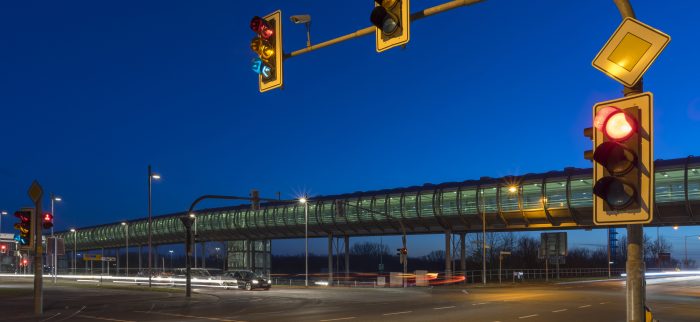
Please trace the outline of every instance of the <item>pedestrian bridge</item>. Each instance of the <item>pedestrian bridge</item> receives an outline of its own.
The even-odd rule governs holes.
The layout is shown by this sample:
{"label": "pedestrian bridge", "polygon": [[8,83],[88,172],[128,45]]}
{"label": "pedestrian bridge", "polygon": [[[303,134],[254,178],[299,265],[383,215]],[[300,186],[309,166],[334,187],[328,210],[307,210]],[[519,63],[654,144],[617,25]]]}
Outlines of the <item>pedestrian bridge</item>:
{"label": "pedestrian bridge", "polygon": [[[494,178],[484,177],[480,179],[347,194],[314,197],[309,200],[308,213],[309,236],[347,236],[401,234],[400,220],[409,234],[482,231],[482,216],[488,231],[592,228],[592,169],[566,168],[560,171]],[[304,204],[288,202],[262,204],[259,210],[252,210],[250,205],[199,210],[195,212],[198,241],[263,240],[304,237]],[[692,157],[656,161],[654,221],[648,226],[675,225],[694,225],[700,223],[700,157]],[[73,249],[75,240],[78,250],[124,247],[127,230],[130,244],[135,246],[147,244],[147,218],[128,221],[128,229],[119,222],[90,227],[77,227],[74,232],[60,232],[59,236],[65,238],[67,249]],[[184,243],[185,229],[178,218],[187,214],[183,212],[152,217],[153,244]]]}

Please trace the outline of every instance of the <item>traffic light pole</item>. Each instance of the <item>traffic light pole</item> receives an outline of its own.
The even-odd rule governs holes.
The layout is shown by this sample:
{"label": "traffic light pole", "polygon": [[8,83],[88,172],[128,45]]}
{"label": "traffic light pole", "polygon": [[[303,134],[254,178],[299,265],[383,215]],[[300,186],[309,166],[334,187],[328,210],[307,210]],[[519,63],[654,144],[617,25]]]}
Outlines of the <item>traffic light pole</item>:
{"label": "traffic light pole", "polygon": [[[284,55],[284,59],[285,59],[297,56],[339,43],[347,40],[369,35],[375,33],[376,28],[375,26],[371,26],[356,31],[352,33],[310,46]],[[461,7],[472,5],[486,0],[454,0],[449,2],[445,3],[413,13],[412,13],[410,18],[411,22]]]}
{"label": "traffic light pole", "polygon": [[43,252],[42,241],[42,224],[41,219],[42,207],[41,203],[42,199],[41,193],[35,202],[35,212],[32,224],[34,229],[33,236],[29,237],[35,239],[34,246],[34,311],[35,315],[39,316],[43,314],[43,263],[42,256]]}
{"label": "traffic light pole", "polygon": [[[632,322],[641,322],[645,321],[645,287],[644,274],[645,269],[642,255],[643,253],[643,226],[640,224],[627,225],[627,254],[626,271],[627,275],[626,280],[626,303],[627,321]],[[628,17],[635,18],[635,14],[629,0],[613,0],[617,7],[623,19]],[[643,92],[643,80],[642,79],[633,87],[625,87],[623,91],[625,96],[635,95]]]}

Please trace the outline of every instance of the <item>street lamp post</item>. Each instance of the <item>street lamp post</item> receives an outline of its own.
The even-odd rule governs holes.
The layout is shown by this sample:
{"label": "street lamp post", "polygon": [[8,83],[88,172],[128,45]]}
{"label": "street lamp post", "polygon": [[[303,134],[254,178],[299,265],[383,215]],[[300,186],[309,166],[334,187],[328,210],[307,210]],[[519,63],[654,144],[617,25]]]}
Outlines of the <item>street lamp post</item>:
{"label": "street lamp post", "polygon": [[690,237],[698,237],[698,239],[700,239],[700,235],[685,235],[684,238],[685,260],[684,258],[685,267],[687,270],[688,266],[688,260],[687,243],[687,238]]}
{"label": "street lamp post", "polygon": [[73,258],[74,256],[73,263],[73,273],[74,275],[78,273],[76,272],[77,254],[77,233],[76,229],[72,228],[71,227],[70,232],[72,232],[74,236],[74,243]]}
{"label": "street lamp post", "polygon": [[197,268],[197,237],[197,223],[196,216],[193,212],[188,215],[193,219],[194,236],[192,244],[193,244],[193,250],[194,268]]}
{"label": "street lamp post", "polygon": [[122,222],[121,225],[124,226],[125,230],[125,234],[126,246],[125,244],[126,261],[125,276],[129,276],[129,224],[126,222]]}
{"label": "street lamp post", "polygon": [[[54,247],[52,255],[52,270],[54,279],[53,280],[54,284],[56,283],[57,273],[57,243],[54,237],[54,229],[52,225],[51,230],[51,237],[54,238]],[[56,217],[54,211],[54,201],[58,201],[58,202],[62,201],[61,197],[57,197],[52,193],[50,193],[51,205],[51,214],[53,217],[54,222]]]}
{"label": "street lamp post", "polygon": [[305,224],[305,286],[308,287],[308,233],[308,202],[307,198],[303,197],[298,200],[303,204],[304,204]]}
{"label": "street lamp post", "polygon": [[[221,261],[220,254],[219,255],[220,247],[215,247],[215,250],[217,254],[217,260]],[[222,271],[226,270],[225,269],[225,264],[222,264]]]}
{"label": "street lamp post", "polygon": [[152,173],[151,165],[148,165],[148,265],[149,283],[149,287],[153,286],[152,285],[152,180],[155,179],[157,180],[161,178],[160,175]]}
{"label": "street lamp post", "polygon": [[8,212],[6,211],[1,211],[0,214],[0,234],[2,230],[2,216],[4,216],[8,214]]}
{"label": "street lamp post", "polygon": [[173,250],[169,250],[170,256],[170,268],[173,269],[173,255],[174,251]]}

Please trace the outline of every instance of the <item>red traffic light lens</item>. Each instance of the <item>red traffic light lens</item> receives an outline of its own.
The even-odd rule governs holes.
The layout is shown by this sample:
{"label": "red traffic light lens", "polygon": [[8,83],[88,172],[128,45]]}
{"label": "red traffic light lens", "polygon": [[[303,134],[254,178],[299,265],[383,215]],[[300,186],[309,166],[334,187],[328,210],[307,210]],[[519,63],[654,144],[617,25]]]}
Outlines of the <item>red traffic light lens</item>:
{"label": "red traffic light lens", "polygon": [[595,117],[594,122],[595,127],[603,132],[607,138],[617,141],[624,141],[631,137],[637,130],[637,125],[635,119],[630,116],[622,110],[616,107],[608,106],[598,111]]}
{"label": "red traffic light lens", "polygon": [[45,222],[49,222],[53,220],[53,215],[49,213],[45,213],[47,214],[44,214],[44,218],[43,219]]}
{"label": "red traffic light lens", "polygon": [[268,23],[269,22],[265,21],[262,17],[256,16],[252,18],[250,25],[251,30],[259,34],[262,38],[267,39],[271,37],[274,33],[274,31]]}

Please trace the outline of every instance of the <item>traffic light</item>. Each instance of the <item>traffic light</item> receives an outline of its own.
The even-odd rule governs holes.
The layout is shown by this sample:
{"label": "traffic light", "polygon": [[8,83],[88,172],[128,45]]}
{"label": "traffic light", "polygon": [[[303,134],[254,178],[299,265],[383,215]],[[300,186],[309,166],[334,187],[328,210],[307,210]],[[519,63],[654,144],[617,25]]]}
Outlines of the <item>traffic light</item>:
{"label": "traffic light", "polygon": [[406,259],[407,255],[407,249],[405,248],[398,248],[397,250],[397,254],[395,255],[399,256],[400,262],[401,263],[403,264]]}
{"label": "traffic light", "polygon": [[250,23],[250,27],[256,34],[251,43],[251,49],[259,56],[252,61],[252,69],[259,75],[259,91],[263,92],[283,86],[283,69],[282,28],[281,11],[278,10],[262,18],[258,16],[253,17]]}
{"label": "traffic light", "polygon": [[370,20],[375,27],[376,49],[378,53],[397,46],[404,45],[410,41],[410,15],[409,0],[375,0],[375,8],[371,11]]}
{"label": "traffic light", "polygon": [[3,254],[7,254],[8,250],[7,244],[3,244],[5,243],[1,244],[0,245],[0,253]]}
{"label": "traffic light", "polygon": [[[585,134],[592,134],[593,144],[592,158],[595,162],[593,171],[594,223],[601,225],[638,223],[648,223],[652,220],[653,198],[652,97],[651,92],[596,104],[593,110],[593,129],[584,131]],[[591,152],[584,153],[590,157]]]}
{"label": "traffic light", "polygon": [[20,221],[15,224],[14,228],[18,230],[13,239],[18,242],[20,246],[24,247],[33,248],[34,242],[32,234],[33,230],[34,216],[34,208],[24,208],[14,213],[15,217],[19,218]]}
{"label": "traffic light", "polygon": [[53,219],[54,218],[52,214],[50,213],[45,213],[42,218],[42,224],[44,229],[49,229],[53,227],[54,226]]}

